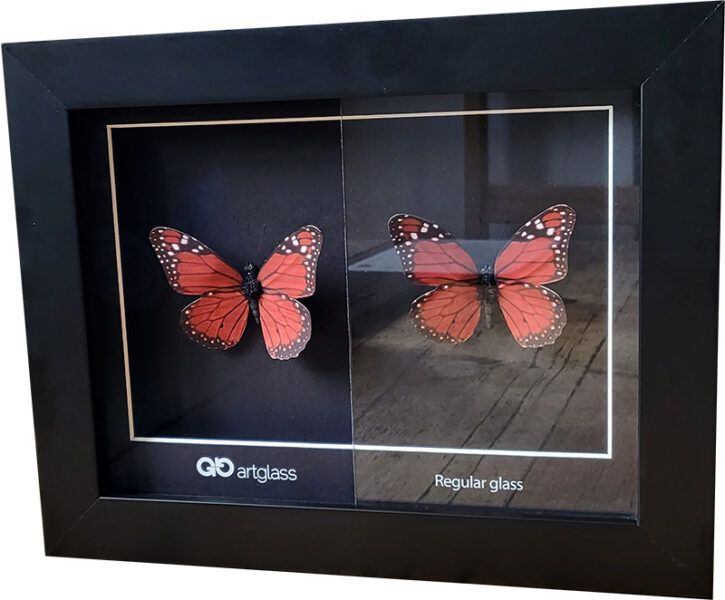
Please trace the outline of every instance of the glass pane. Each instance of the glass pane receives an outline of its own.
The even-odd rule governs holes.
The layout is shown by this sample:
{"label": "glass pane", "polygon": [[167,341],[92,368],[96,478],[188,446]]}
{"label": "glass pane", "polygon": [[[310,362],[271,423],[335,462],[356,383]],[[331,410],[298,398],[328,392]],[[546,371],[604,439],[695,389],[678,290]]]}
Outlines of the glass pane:
{"label": "glass pane", "polygon": [[[630,91],[498,93],[332,101],[73,111],[71,121],[101,480],[104,494],[174,499],[476,514],[504,511],[633,517],[637,503],[638,262],[639,219],[637,94]],[[181,244],[191,244],[231,276],[228,334],[202,339],[186,321],[190,304],[220,289],[178,289],[173,274]],[[277,344],[285,360],[269,351],[271,313],[262,306],[275,298],[299,318],[300,337]],[[304,290],[276,289],[263,272],[278,271],[289,253],[299,257]],[[321,251],[317,264],[299,233],[305,225],[320,231]],[[180,231],[180,239],[161,242],[148,233],[160,226]],[[224,349],[209,348],[211,339],[235,339]],[[246,328],[232,336],[246,309]]]}
{"label": "glass pane", "polygon": [[[631,92],[590,99],[570,94],[502,94],[344,102],[345,179],[357,489],[358,502],[376,506],[398,503],[426,504],[439,511],[475,506],[633,514],[636,506],[637,322],[638,289],[637,218],[638,191],[634,179],[635,127]],[[566,247],[569,225],[547,217],[576,213],[577,218]],[[558,270],[557,256],[568,256],[568,270]],[[397,253],[390,238],[398,236]]]}

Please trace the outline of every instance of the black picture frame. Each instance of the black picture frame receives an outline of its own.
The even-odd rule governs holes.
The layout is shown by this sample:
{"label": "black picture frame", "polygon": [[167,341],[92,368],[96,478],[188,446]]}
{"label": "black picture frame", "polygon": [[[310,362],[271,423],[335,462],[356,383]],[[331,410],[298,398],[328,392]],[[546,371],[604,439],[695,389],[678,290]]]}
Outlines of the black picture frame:
{"label": "black picture frame", "polygon": [[[50,42],[3,45],[3,53],[45,540],[47,555],[237,567],[701,597],[712,596],[719,219],[721,146],[723,6],[719,1],[656,6]],[[99,491],[68,114],[78,109],[491,91],[624,89],[641,89],[640,505],[638,522],[447,516],[307,508],[283,508],[104,497]]]}

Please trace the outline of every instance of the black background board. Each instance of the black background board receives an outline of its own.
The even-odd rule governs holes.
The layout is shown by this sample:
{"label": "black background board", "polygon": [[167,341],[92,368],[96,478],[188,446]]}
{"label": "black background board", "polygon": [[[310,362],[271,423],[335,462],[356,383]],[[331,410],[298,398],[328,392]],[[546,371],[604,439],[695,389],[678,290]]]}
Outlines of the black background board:
{"label": "black background board", "polygon": [[[193,500],[211,502],[258,503],[266,505],[323,505],[331,507],[352,505],[355,501],[353,482],[352,452],[348,450],[269,448],[192,444],[143,443],[138,443],[113,461],[109,468],[109,479],[112,483],[114,495],[138,498],[146,496],[179,500]],[[232,473],[224,477],[215,469],[214,475],[201,476],[197,470],[197,461],[207,458],[213,461],[220,458],[229,460],[234,467],[228,467],[228,463],[220,463],[221,473]],[[200,466],[202,472],[211,472],[208,461]]]}
{"label": "black background board", "polygon": [[[113,130],[114,156],[136,435],[209,438],[350,442],[349,396],[340,125],[335,121],[217,126],[169,127]],[[196,297],[176,294],[169,286],[147,239],[150,229],[161,224],[189,233],[210,247],[239,272],[248,260],[260,268],[277,244],[301,226],[315,224],[324,234],[315,294],[301,301],[312,314],[312,338],[297,360],[271,360],[266,351],[259,326],[251,318],[239,344],[226,351],[209,351],[188,339],[179,326],[180,311]]]}
{"label": "black background board", "polygon": [[[351,444],[351,428],[342,211],[342,176],[339,122],[315,122],[209,126],[118,128],[112,134],[135,437]],[[256,448],[219,445],[214,447],[129,442],[123,349],[119,335],[121,326],[107,145],[106,124],[168,120],[182,121],[334,115],[340,111],[336,102],[178,108],[174,110],[80,111],[74,114],[73,149],[77,167],[78,220],[84,268],[90,357],[94,364],[95,413],[99,428],[98,445],[106,493],[152,493],[183,496],[236,497],[236,501],[349,503],[354,499],[351,449]],[[204,242],[238,270],[249,259],[260,267],[278,243],[288,234],[304,224],[316,224],[324,235],[315,295],[302,301],[312,313],[313,338],[297,360],[275,361],[268,356],[259,327],[251,318],[240,343],[228,351],[209,351],[189,340],[179,326],[180,311],[196,297],[177,294],[169,286],[147,238],[152,227],[163,224],[185,231]],[[203,455],[231,457],[236,464],[296,467],[300,474],[296,484],[231,487],[237,480],[199,478],[195,468],[196,459]]]}

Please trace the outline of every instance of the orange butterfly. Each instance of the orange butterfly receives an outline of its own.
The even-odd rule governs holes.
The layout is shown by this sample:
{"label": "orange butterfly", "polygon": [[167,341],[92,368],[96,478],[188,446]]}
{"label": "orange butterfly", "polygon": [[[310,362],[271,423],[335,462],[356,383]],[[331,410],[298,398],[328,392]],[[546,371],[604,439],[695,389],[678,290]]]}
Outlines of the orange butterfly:
{"label": "orange butterfly", "polygon": [[277,247],[259,271],[252,262],[245,264],[241,275],[208,247],[188,234],[166,227],[156,227],[150,233],[149,239],[171,287],[180,294],[202,296],[182,310],[181,327],[189,337],[206,348],[227,350],[238,343],[245,329],[250,311],[261,328],[268,353],[274,359],[284,360],[297,357],[305,347],[311,336],[311,319],[308,309],[295,299],[311,296],[315,292],[316,270],[322,243],[322,232],[316,227],[308,224],[287,236]]}
{"label": "orange butterfly", "polygon": [[493,267],[487,266],[479,272],[472,258],[449,233],[436,224],[416,216],[399,214],[389,220],[389,231],[407,277],[417,283],[438,287],[414,300],[411,310],[415,325],[423,334],[437,340],[458,343],[470,338],[479,322],[483,305],[487,323],[490,323],[491,306],[497,302],[514,339],[524,348],[535,348],[554,343],[566,325],[566,313],[563,302],[556,293],[542,285],[562,280],[568,272],[568,247],[577,216],[571,207],[561,204],[547,209],[522,226],[498,255]]}

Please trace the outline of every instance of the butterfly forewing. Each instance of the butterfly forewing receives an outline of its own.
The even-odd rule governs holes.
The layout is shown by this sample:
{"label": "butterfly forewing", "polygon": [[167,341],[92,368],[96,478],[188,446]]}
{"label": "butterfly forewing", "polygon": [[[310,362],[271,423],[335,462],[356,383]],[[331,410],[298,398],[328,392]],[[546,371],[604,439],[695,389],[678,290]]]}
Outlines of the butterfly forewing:
{"label": "butterfly forewing", "polygon": [[407,278],[424,285],[437,285],[454,282],[475,281],[478,277],[476,266],[472,258],[449,233],[436,224],[416,216],[404,214],[396,214],[388,221],[389,232]]}
{"label": "butterfly forewing", "polygon": [[302,298],[310,296],[314,293],[316,285],[316,270],[322,244],[322,233],[316,226],[308,225],[290,234],[278,245],[260,270],[258,278],[265,293],[285,294],[293,298]]}
{"label": "butterfly forewing", "polygon": [[156,227],[150,232],[149,239],[171,287],[180,294],[191,295],[201,295],[207,292],[239,289],[242,282],[241,275],[204,244],[186,233],[167,227]]}
{"label": "butterfly forewing", "polygon": [[498,256],[495,262],[494,269],[496,281],[500,283],[523,282],[542,284],[555,282],[564,278],[568,270],[568,258],[570,238],[576,221],[576,215],[572,207],[562,204],[547,209],[523,225],[514,235],[511,240]]}

